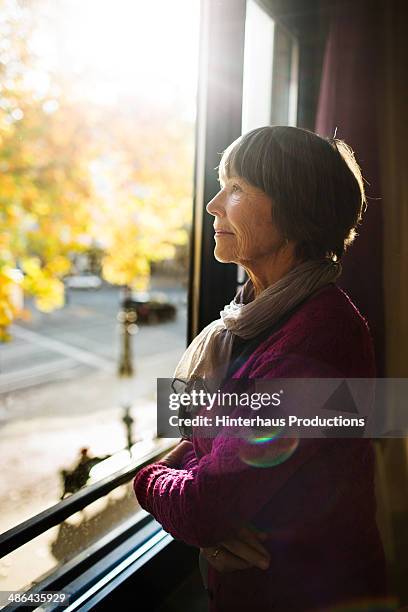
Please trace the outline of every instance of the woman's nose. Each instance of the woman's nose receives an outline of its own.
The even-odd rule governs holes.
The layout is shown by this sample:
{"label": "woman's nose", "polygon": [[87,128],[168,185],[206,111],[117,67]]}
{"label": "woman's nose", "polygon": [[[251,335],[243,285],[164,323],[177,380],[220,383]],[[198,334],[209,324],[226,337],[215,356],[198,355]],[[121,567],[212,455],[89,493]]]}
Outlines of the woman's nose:
{"label": "woman's nose", "polygon": [[206,206],[206,211],[214,216],[218,215],[221,216],[224,214],[222,190],[218,192],[218,193]]}

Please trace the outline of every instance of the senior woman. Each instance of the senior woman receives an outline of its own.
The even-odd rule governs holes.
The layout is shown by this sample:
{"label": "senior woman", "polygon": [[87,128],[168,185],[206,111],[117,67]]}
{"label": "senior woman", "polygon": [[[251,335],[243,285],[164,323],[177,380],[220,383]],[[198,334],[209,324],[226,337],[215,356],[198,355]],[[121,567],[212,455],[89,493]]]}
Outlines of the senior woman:
{"label": "senior woman", "polygon": [[[368,324],[347,294],[336,285],[344,252],[353,241],[366,205],[362,176],[351,149],[341,140],[323,138],[307,130],[284,126],[264,126],[242,135],[224,151],[219,168],[220,190],[205,208],[214,218],[216,260],[242,265],[249,279],[217,319],[200,332],[184,353],[173,375],[187,381],[198,378],[220,381],[220,385],[232,379],[314,378],[375,378],[374,350]],[[183,439],[164,459],[142,469],[134,479],[134,491],[141,506],[150,512],[172,536],[200,549],[200,567],[209,597],[209,609],[213,612],[245,611],[328,610],[335,606],[377,605],[387,594],[384,552],[375,519],[374,452],[370,439],[352,438],[302,439],[285,460],[266,463],[244,460],[245,439],[220,432],[214,437],[199,436],[193,427],[191,440]]]}

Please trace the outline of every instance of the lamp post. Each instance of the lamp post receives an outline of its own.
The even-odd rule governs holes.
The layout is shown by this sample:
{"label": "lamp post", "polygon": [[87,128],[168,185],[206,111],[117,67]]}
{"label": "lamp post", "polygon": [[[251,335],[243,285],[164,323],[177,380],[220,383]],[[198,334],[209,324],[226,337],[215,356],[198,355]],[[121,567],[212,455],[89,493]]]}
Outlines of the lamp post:
{"label": "lamp post", "polygon": [[136,323],[137,315],[131,295],[131,288],[126,284],[123,289],[120,311],[116,317],[121,327],[121,334],[120,351],[118,369],[118,376],[121,382],[121,405],[124,411],[122,419],[126,428],[128,451],[134,443],[132,432],[132,425],[134,421],[130,414],[132,403],[130,389],[130,384],[135,372],[133,361],[132,346],[132,336],[137,333],[138,327]]}

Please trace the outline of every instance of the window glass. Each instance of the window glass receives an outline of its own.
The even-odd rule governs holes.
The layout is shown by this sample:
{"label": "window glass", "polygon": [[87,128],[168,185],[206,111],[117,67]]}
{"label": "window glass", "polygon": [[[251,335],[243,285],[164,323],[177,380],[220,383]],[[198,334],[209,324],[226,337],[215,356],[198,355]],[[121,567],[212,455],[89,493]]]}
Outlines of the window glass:
{"label": "window glass", "polygon": [[242,133],[246,132],[257,127],[270,124],[271,115],[272,93],[273,59],[275,22],[255,0],[247,0],[246,12],[244,58],[243,97],[242,124]]}
{"label": "window glass", "polygon": [[298,65],[298,44],[296,38],[287,31],[280,23],[276,22],[266,10],[255,0],[247,0],[246,12],[244,60],[242,133],[263,125],[296,125],[297,109]]}
{"label": "window glass", "polygon": [[116,489],[103,498],[97,500],[59,525],[49,529],[9,554],[0,559],[1,586],[3,591],[15,590],[24,591],[45,579],[49,575],[53,573],[57,568],[78,557],[88,548],[101,540],[102,536],[120,527],[128,521],[136,522],[146,514],[136,502],[131,482]]}
{"label": "window glass", "polygon": [[280,125],[289,125],[296,126],[297,114],[298,69],[298,44],[295,38],[290,34],[281,26],[277,26],[275,30],[273,75],[271,124]]}
{"label": "window glass", "polygon": [[[289,32],[273,19],[263,6],[255,0],[247,0],[246,10],[244,58],[242,121],[242,134],[258,127],[269,125],[296,125],[297,111],[298,67],[298,42]],[[237,281],[238,287],[247,281],[248,277],[244,268],[237,266]]]}
{"label": "window glass", "polygon": [[[3,477],[0,486],[0,528],[2,533],[92,482],[102,473],[108,475],[156,445],[156,377],[170,377],[186,345],[187,295],[190,227],[192,215],[200,0],[102,0],[2,0],[0,18],[0,402]],[[19,588],[33,579],[26,566],[33,561],[3,564],[0,577],[1,589]],[[44,533],[38,553],[47,567],[74,553],[71,542],[60,542],[57,556],[50,539]],[[100,521],[100,536],[115,521]]]}

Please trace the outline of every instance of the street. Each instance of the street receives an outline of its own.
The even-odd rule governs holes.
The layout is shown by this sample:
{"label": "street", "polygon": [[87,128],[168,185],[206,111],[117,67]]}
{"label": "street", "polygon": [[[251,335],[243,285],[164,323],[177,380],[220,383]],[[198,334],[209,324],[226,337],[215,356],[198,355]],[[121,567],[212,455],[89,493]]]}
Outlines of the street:
{"label": "street", "polygon": [[[114,287],[104,287],[99,290],[70,290],[68,305],[51,313],[41,313],[29,303],[32,318],[30,322],[18,322],[10,328],[14,341],[0,346],[0,394],[19,390],[54,381],[72,379],[99,369],[114,370],[118,363],[120,340],[120,325],[116,319],[119,309],[120,296],[119,289]],[[185,346],[186,328],[186,315],[185,292],[182,288],[162,290],[177,307],[177,320],[156,325],[139,325],[138,333],[134,337],[134,354],[136,369],[139,360],[164,355]]]}
{"label": "street", "polygon": [[[186,345],[186,301],[184,288],[160,288],[178,308],[174,321],[139,326],[132,340],[134,375],[131,379],[119,379],[117,375],[121,333],[117,318],[121,293],[117,287],[104,286],[98,290],[71,289],[68,304],[52,313],[41,313],[31,305],[32,321],[17,321],[10,330],[14,340],[0,346],[0,439],[2,451],[3,477],[0,484],[0,528],[3,532],[58,502],[62,492],[61,469],[70,470],[78,461],[81,448],[87,447],[90,456],[101,456],[118,452],[126,447],[128,433],[123,419],[125,405],[131,405],[133,441],[155,444],[156,410],[156,378],[171,377]],[[15,565],[5,559],[0,562],[0,584],[3,589],[20,588],[18,575],[10,569]],[[47,569],[51,563],[49,541],[46,554],[43,544],[40,551]]]}

